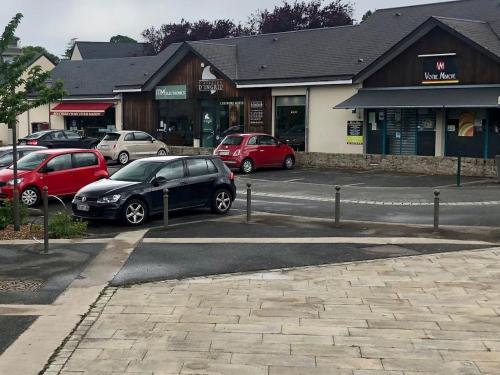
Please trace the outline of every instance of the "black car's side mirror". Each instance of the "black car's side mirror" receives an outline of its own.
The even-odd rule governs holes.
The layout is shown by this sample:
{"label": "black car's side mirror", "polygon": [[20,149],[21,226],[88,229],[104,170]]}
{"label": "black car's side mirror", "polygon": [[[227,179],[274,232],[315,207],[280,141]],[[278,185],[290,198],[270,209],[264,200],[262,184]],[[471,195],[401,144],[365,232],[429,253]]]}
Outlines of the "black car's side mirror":
{"label": "black car's side mirror", "polygon": [[168,181],[165,177],[159,176],[158,176],[154,178],[152,182],[153,186],[158,187],[168,182]]}

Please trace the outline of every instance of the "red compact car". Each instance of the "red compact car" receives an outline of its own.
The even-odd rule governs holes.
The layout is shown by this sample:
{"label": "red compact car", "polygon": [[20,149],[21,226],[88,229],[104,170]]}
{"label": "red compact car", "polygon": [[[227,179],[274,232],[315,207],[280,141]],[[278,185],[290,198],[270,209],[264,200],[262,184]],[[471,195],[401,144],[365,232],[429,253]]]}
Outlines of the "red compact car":
{"label": "red compact car", "polygon": [[214,155],[219,156],[226,164],[230,169],[239,169],[244,173],[249,174],[255,169],[259,168],[276,167],[281,167],[285,169],[289,169],[293,168],[295,161],[294,149],[285,144],[280,142],[272,136],[265,134],[252,133],[248,134],[234,134],[227,136],[215,150]]}
{"label": "red compact car", "polygon": [[[59,196],[73,195],[83,187],[97,180],[109,177],[104,157],[97,150],[69,149],[49,149],[41,151],[34,152],[18,160],[18,182],[21,201],[29,207],[36,206],[40,201],[43,187],[47,185],[49,194]],[[12,199],[13,193],[13,170],[11,165],[9,168],[0,171],[0,199]]]}

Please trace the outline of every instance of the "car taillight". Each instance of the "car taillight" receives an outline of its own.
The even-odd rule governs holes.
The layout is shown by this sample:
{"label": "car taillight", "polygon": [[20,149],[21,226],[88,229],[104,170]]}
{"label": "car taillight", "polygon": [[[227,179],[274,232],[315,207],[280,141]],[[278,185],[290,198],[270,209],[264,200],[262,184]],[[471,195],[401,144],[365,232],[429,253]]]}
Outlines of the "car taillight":
{"label": "car taillight", "polygon": [[29,140],[25,143],[28,145],[35,146],[38,144],[38,141],[36,140]]}

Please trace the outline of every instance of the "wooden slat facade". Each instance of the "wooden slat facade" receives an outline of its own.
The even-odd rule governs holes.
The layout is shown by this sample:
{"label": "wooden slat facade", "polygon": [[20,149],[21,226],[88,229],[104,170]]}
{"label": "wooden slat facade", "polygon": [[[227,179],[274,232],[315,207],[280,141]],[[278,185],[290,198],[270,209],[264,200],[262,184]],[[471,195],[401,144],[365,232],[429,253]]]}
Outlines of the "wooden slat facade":
{"label": "wooden slat facade", "polygon": [[418,57],[418,55],[448,53],[456,53],[458,69],[458,76],[461,84],[465,85],[474,84],[496,84],[500,83],[500,64],[459,38],[439,28],[435,28],[401,54],[378,71],[365,80],[363,84],[364,87],[387,87],[410,86],[418,86],[422,84],[423,72],[423,59]]}
{"label": "wooden slat facade", "polygon": [[[202,63],[209,65],[199,57],[193,54],[189,54],[171,71],[160,82],[157,86],[178,85],[187,85],[187,98],[195,101],[195,120],[193,134],[195,138],[200,138],[201,120],[201,100],[208,100],[218,101],[237,98],[243,99],[245,106],[245,131],[262,132],[272,133],[272,96],[271,89],[238,89],[234,83],[223,76],[212,66],[212,73],[224,81],[224,89],[213,94],[209,92],[200,92],[198,87],[203,71]],[[144,92],[142,93],[125,93],[123,98],[124,106],[124,129],[132,130],[142,130],[153,134],[159,128],[158,109],[158,103],[155,99],[155,92]],[[264,113],[262,125],[250,124],[250,105],[251,101],[262,101],[264,105]]]}

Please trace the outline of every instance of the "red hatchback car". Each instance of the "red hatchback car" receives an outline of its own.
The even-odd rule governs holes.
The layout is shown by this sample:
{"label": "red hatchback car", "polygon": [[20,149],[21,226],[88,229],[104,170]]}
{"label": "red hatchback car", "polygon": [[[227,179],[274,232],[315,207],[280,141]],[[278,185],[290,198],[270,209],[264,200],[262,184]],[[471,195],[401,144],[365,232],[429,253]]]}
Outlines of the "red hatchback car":
{"label": "red hatchback car", "polygon": [[272,167],[281,167],[285,169],[292,169],[295,163],[295,157],[293,149],[270,135],[257,133],[250,133],[248,134],[235,134],[227,136],[214,151],[214,155],[219,156],[226,164],[230,169],[238,169],[247,174],[251,173],[254,169]]}
{"label": "red hatchback car", "polygon": [[[97,150],[69,149],[49,149],[41,151],[34,152],[18,160],[18,181],[21,201],[29,207],[36,206],[40,201],[43,187],[47,185],[49,194],[59,196],[73,195],[83,187],[97,180],[109,177],[104,157]],[[13,193],[13,170],[11,165],[9,168],[0,171],[0,199],[12,199]]]}

